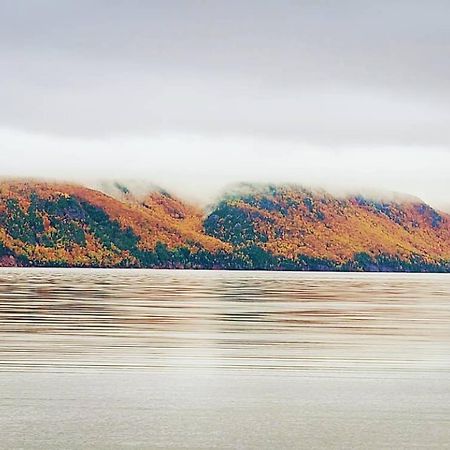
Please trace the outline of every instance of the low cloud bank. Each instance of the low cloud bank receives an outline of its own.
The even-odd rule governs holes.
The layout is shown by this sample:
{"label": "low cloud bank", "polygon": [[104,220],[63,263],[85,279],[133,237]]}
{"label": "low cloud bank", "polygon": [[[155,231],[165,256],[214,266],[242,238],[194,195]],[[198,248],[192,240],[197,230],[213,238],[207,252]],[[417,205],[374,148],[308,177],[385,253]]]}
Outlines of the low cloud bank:
{"label": "low cloud bank", "polygon": [[7,177],[37,177],[80,182],[99,186],[100,180],[134,180],[136,186],[158,185],[183,197],[189,197],[204,203],[211,202],[229,185],[240,182],[273,183],[293,183],[324,189],[336,194],[360,191],[373,192],[386,191],[401,192],[418,197],[438,208],[448,208],[450,153],[441,148],[403,147],[376,147],[367,152],[357,148],[347,149],[308,145],[294,140],[232,137],[219,137],[173,134],[164,134],[140,138],[126,136],[100,139],[84,139],[27,133],[15,130],[2,129],[0,133],[0,146],[3,157],[0,176]]}

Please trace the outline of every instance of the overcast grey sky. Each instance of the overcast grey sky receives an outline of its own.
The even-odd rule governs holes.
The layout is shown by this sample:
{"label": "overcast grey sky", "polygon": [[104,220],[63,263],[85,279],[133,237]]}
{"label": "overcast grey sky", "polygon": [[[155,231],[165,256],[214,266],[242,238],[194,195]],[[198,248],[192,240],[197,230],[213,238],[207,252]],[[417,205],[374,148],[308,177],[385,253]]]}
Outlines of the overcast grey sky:
{"label": "overcast grey sky", "polygon": [[450,2],[432,0],[286,1],[200,1],[0,0],[0,149],[3,156],[0,175],[69,178],[98,177],[141,178],[199,196],[211,196],[225,184],[236,181],[285,181],[352,189],[363,188],[405,191],[447,208],[450,179]]}

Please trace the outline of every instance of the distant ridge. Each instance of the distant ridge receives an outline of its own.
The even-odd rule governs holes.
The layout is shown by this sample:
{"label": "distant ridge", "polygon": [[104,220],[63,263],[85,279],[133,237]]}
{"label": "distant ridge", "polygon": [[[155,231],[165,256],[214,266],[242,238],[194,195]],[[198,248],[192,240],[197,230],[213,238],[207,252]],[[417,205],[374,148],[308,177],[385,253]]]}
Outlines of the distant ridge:
{"label": "distant ridge", "polygon": [[450,272],[450,216],[434,209],[416,198],[401,195],[389,200],[359,195],[337,198],[324,191],[314,191],[294,185],[264,185],[242,184],[231,190],[206,212],[187,203],[156,187],[138,195],[124,183],[112,183],[101,191],[78,185],[27,180],[8,180],[0,183],[0,266],[107,267],[137,267],[284,270],[320,270]]}

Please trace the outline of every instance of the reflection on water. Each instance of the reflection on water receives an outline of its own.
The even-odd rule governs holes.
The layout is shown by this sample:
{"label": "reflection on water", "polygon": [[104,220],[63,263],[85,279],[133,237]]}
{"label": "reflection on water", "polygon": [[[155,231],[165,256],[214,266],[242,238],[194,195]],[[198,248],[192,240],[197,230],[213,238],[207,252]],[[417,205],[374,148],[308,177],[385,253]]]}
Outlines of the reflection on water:
{"label": "reflection on water", "polygon": [[159,368],[182,369],[190,368],[318,370],[325,371],[397,370],[449,371],[450,364],[450,277],[445,275],[357,274],[135,270],[1,269],[0,277],[0,370],[21,370],[41,368],[76,369],[89,367],[104,368]]}
{"label": "reflection on water", "polygon": [[361,448],[374,449],[450,448],[450,276],[441,275],[277,273],[128,270],[75,270],[1,269],[0,280],[0,448],[48,449],[199,448],[247,449],[300,448]]}

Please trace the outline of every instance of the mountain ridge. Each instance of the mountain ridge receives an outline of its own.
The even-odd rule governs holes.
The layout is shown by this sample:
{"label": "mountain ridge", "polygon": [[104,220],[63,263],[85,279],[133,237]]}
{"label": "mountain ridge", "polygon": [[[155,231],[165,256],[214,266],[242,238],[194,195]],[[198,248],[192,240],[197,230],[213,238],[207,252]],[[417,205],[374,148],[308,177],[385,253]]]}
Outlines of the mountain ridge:
{"label": "mountain ridge", "polygon": [[373,199],[358,194],[341,199],[321,190],[313,190],[296,185],[239,184],[206,210],[190,204],[157,187],[150,192],[137,196],[124,184],[116,183],[114,197],[94,189],[71,183],[60,183],[35,180],[5,180],[0,183],[0,265],[10,266],[127,267],[152,267],[212,269],[311,270],[390,271],[450,272],[450,216],[413,197],[404,197],[391,200]]}

